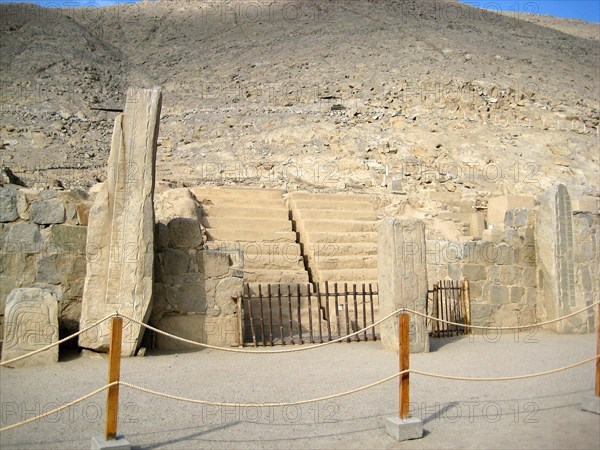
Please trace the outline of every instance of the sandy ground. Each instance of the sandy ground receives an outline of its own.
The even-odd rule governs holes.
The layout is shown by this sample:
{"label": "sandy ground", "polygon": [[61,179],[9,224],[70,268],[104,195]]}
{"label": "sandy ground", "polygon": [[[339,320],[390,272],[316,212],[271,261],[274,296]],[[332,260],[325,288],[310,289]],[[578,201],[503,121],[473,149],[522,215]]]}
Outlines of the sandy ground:
{"label": "sandy ground", "polygon": [[[505,382],[468,382],[439,380],[413,375],[411,379],[411,396],[413,415],[424,419],[425,438],[400,444],[385,433],[385,418],[397,414],[398,386],[395,380],[361,393],[314,404],[283,408],[221,408],[181,403],[151,396],[122,387],[119,429],[137,449],[217,448],[600,448],[600,417],[578,409],[582,396],[592,392],[594,376],[593,362],[568,371],[533,379]],[[238,402],[291,401],[326,395],[360,386],[388,376],[398,370],[397,355],[382,348],[379,342],[338,344],[315,350],[284,355],[246,355],[209,351],[180,354],[157,354],[123,360],[122,380],[173,394],[202,399]],[[596,335],[560,336],[544,332],[479,336],[432,341],[432,353],[411,355],[412,368],[440,373],[470,376],[502,376],[537,372],[566,365],[592,356],[595,352]],[[107,360],[73,357],[57,365],[32,369],[0,368],[1,426],[6,425],[48,410],[93,390],[106,382]],[[104,425],[105,394],[101,394],[58,414],[0,435],[0,448],[69,449],[89,448],[91,436],[102,434]]]}

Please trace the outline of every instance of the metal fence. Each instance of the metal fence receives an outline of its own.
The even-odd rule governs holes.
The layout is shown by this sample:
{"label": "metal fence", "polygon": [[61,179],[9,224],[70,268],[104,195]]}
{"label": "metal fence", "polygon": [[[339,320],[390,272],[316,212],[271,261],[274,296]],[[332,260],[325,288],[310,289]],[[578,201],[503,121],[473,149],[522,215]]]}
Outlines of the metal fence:
{"label": "metal fence", "polygon": [[[242,304],[244,311],[244,341],[245,345],[265,346],[312,343],[321,343],[349,335],[374,323],[378,314],[378,292],[376,283],[351,284],[340,282],[326,282],[319,284],[245,284]],[[356,341],[377,340],[377,333],[374,327],[346,339],[347,342]]]}

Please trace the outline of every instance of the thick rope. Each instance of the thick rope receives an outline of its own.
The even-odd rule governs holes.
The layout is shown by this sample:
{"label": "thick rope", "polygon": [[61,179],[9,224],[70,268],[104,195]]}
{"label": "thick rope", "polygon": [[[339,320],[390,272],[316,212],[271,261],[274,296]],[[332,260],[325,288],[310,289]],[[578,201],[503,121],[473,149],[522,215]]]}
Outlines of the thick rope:
{"label": "thick rope", "polygon": [[565,366],[559,368],[546,371],[529,374],[503,377],[466,377],[446,375],[432,373],[410,369],[410,373],[436,378],[446,379],[450,380],[467,381],[479,382],[480,381],[507,381],[531,378],[547,375],[567,370],[592,361],[596,359],[600,359],[600,355],[596,355],[596,356]]}
{"label": "thick rope", "polygon": [[0,363],[0,367],[40,353],[69,340],[93,328],[103,322],[113,317],[120,316],[157,333],[181,342],[200,347],[236,353],[255,354],[269,354],[288,353],[313,349],[328,345],[346,340],[362,333],[401,313],[411,313],[421,317],[439,322],[466,328],[485,330],[518,330],[539,327],[566,319],[599,305],[600,301],[596,302],[570,314],[543,322],[528,325],[501,327],[496,327],[469,325],[440,319],[417,311],[406,308],[400,308],[364,328],[352,333],[327,342],[292,348],[275,350],[264,350],[240,349],[210,345],[183,338],[173,334],[166,332],[121,313],[117,312],[109,315],[89,326],[79,331],[56,342],[39,349],[12,359]]}
{"label": "thick rope", "polygon": [[84,333],[97,326],[101,323],[119,314],[117,313],[112,313],[87,327],[81,330],[58,341],[36,350],[20,356],[0,363],[0,367],[7,365],[34,355],[45,351],[53,347],[61,344],[83,333]]}
{"label": "thick rope", "polygon": [[77,399],[52,410],[40,415],[24,420],[24,421],[9,425],[0,429],[0,432],[4,432],[41,419],[61,411],[89,398],[101,392],[114,385],[120,384],[116,381],[99,388]]}
{"label": "thick rope", "polygon": [[463,327],[476,329],[497,330],[515,330],[524,329],[541,326],[560,321],[592,308],[600,303],[600,300],[579,310],[562,317],[535,324],[519,326],[501,327],[487,327],[483,326],[467,325],[436,318],[407,308],[400,308],[366,327],[352,333],[327,342],[284,349],[261,350],[255,349],[242,349],[216,346],[187,339],[164,331],[118,312],[120,316],[157,333],[176,340],[195,346],[229,352],[235,353],[256,354],[271,354],[288,353],[308,350],[321,347],[346,340],[362,333],[401,313],[412,313],[418,316],[431,319],[440,322]]}
{"label": "thick rope", "polygon": [[[411,309],[403,308],[403,312],[408,312],[426,318],[443,323],[459,326],[465,328],[488,330],[495,330],[499,331],[506,330],[518,330],[539,327],[564,320],[571,317],[579,314],[600,304],[600,300],[593,303],[581,309],[567,315],[557,318],[537,323],[527,325],[505,326],[506,327],[498,326],[480,326],[463,324],[449,321],[433,317]],[[385,320],[391,316],[389,315],[384,318]],[[393,315],[400,310],[398,310],[391,314]]]}
{"label": "thick rope", "polygon": [[224,407],[278,407],[293,406],[333,399],[334,398],[345,396],[371,388],[386,382],[397,377],[402,374],[409,372],[408,369],[372,383],[350,390],[339,393],[316,398],[291,402],[254,403],[242,403],[218,402],[194,399],[178,396],[156,391],[121,381],[119,383],[124,386],[143,392],[161,397],[190,403]]}
{"label": "thick rope", "polygon": [[462,381],[508,381],[543,376],[567,370],[600,358],[600,354],[588,359],[555,369],[529,374],[504,377],[467,377],[438,374],[411,369],[402,371],[372,383],[336,394],[292,402],[247,403],[216,402],[205,400],[193,399],[169,394],[153,390],[122,381],[115,381],[66,404],[45,413],[11,425],[1,428],[0,432],[7,431],[38,420],[59,412],[91,397],[114,385],[122,385],[138,391],[165,398],[190,403],[226,407],[279,407],[294,406],[328,400],[356,393],[377,386],[406,373],[411,373],[430,377]]}
{"label": "thick rope", "polygon": [[431,373],[412,369],[402,371],[375,382],[354,389],[316,398],[291,402],[248,403],[242,403],[220,402],[188,398],[157,391],[121,381],[119,383],[124,386],[146,393],[160,397],[190,403],[224,407],[281,407],[294,406],[322,401],[349,395],[358,392],[374,387],[406,373],[410,373],[420,375],[437,378],[462,381],[508,381],[543,376],[571,369],[578,366],[592,361],[600,357],[600,354],[582,361],[555,369],[546,371],[522,375],[502,377],[469,377],[455,376]]}

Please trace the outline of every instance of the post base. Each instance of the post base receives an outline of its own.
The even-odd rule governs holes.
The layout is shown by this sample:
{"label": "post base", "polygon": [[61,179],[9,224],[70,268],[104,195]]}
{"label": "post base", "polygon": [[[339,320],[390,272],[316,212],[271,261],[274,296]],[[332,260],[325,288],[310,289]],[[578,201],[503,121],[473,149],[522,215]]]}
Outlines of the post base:
{"label": "post base", "polygon": [[91,444],[91,450],[131,450],[131,445],[123,435],[117,435],[116,439],[106,440],[104,435],[92,437]]}
{"label": "post base", "polygon": [[419,419],[414,417],[410,417],[406,419],[402,419],[399,417],[388,417],[386,420],[386,432],[391,436],[398,441],[402,441],[422,438],[423,434],[423,422]]}
{"label": "post base", "polygon": [[581,409],[587,411],[594,412],[592,413],[600,414],[600,397],[593,395],[587,395],[583,397],[581,405]]}

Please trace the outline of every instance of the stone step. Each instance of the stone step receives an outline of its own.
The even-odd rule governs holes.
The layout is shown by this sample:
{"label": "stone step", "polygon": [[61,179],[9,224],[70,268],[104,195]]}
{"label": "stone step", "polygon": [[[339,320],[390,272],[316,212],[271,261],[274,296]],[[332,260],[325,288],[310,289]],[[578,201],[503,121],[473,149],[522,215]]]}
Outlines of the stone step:
{"label": "stone step", "polygon": [[189,189],[195,196],[199,203],[206,205],[229,206],[254,207],[261,207],[267,205],[271,208],[283,208],[286,206],[283,196],[284,191],[278,190],[248,189],[221,189],[199,188],[197,187]]}
{"label": "stone step", "polygon": [[378,222],[374,221],[343,220],[311,220],[302,220],[302,228],[307,231],[311,232],[377,232]]}
{"label": "stone step", "polygon": [[203,245],[209,249],[232,253],[243,251],[245,255],[271,255],[280,256],[292,259],[301,254],[300,244],[293,242],[271,242],[249,241],[208,241]]}
{"label": "stone step", "polygon": [[256,207],[230,206],[206,205],[201,205],[202,216],[215,217],[229,217],[252,218],[268,219],[287,220],[289,219],[289,210],[285,207],[276,208],[266,207]]}
{"label": "stone step", "polygon": [[337,242],[327,242],[321,243],[310,244],[306,250],[306,254],[318,261],[320,259],[327,260],[341,256],[352,256],[350,255],[366,256],[377,255],[377,243],[365,242],[339,243]]}
{"label": "stone step", "polygon": [[283,199],[284,194],[286,193],[285,190],[277,189],[257,189],[251,188],[219,187],[214,187],[198,186],[189,189],[196,197],[199,202],[204,198],[206,199],[215,198],[254,198],[259,197],[262,199],[270,199],[274,200],[279,199]]}
{"label": "stone step", "polygon": [[224,241],[241,242],[245,241],[282,242],[289,242],[294,243],[296,240],[296,233],[292,231],[261,231],[239,230],[210,229],[205,229],[208,239],[214,241]]}
{"label": "stone step", "polygon": [[330,258],[324,258],[314,259],[314,263],[313,267],[316,267],[318,271],[344,269],[377,269],[377,256],[355,255],[350,256],[334,256]]}
{"label": "stone step", "polygon": [[212,217],[202,216],[200,220],[202,226],[208,229],[231,230],[238,230],[259,231],[263,232],[270,231],[292,231],[292,222],[287,219],[266,219],[258,218],[236,217]]}
{"label": "stone step", "polygon": [[304,209],[300,210],[295,210],[295,219],[306,220],[368,220],[377,220],[377,212],[370,210],[339,210],[317,209]]}
{"label": "stone step", "polygon": [[332,210],[355,211],[365,210],[366,211],[374,211],[374,207],[372,203],[367,201],[343,202],[338,202],[334,200],[328,201],[318,201],[318,202],[310,200],[293,200],[290,204],[291,208],[299,210],[301,213],[304,209],[323,210]]}
{"label": "stone step", "polygon": [[251,283],[308,283],[308,273],[303,270],[268,270],[248,269],[244,269],[244,282]]}
{"label": "stone step", "polygon": [[371,268],[369,269],[346,269],[324,270],[317,270],[316,277],[318,282],[327,281],[337,281],[335,282],[344,281],[367,281],[376,282],[378,278],[378,270]]}
{"label": "stone step", "polygon": [[320,243],[377,243],[378,236],[378,232],[338,232],[340,233],[332,232],[307,232],[306,234],[309,245]]}
{"label": "stone step", "polygon": [[315,193],[303,191],[298,191],[291,193],[290,198],[294,200],[309,200],[315,202],[330,202],[332,201],[340,203],[349,203],[364,202],[372,204],[373,202],[373,198],[370,194],[350,193]]}
{"label": "stone step", "polygon": [[288,256],[274,255],[250,255],[246,254],[244,257],[244,265],[243,263],[244,270],[304,270],[304,261],[302,257],[298,255],[293,258]]}

